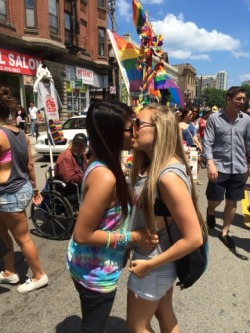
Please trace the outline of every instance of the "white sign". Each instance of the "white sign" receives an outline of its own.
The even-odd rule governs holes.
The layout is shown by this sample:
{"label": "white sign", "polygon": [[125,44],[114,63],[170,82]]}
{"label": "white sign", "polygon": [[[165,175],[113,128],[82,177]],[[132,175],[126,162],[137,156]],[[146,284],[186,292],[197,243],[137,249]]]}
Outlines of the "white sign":
{"label": "white sign", "polygon": [[76,68],[76,78],[82,79],[82,82],[83,84],[92,85],[94,84],[94,75],[93,71],[88,69],[77,67]]}

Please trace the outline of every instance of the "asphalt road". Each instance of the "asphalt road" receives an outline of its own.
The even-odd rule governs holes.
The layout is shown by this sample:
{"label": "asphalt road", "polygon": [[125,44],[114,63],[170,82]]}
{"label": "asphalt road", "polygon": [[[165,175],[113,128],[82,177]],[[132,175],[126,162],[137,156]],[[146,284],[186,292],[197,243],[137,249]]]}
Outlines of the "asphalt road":
{"label": "asphalt road", "polygon": [[[231,230],[231,234],[238,245],[236,253],[232,253],[219,241],[218,236],[221,227],[223,204],[217,210],[216,216],[217,220],[216,229],[210,232],[209,240],[210,246],[209,265],[207,271],[197,283],[189,289],[181,292],[176,286],[174,296],[174,307],[181,329],[181,333],[250,333],[250,238],[249,227],[245,226],[241,213],[241,205],[238,206],[237,213]],[[48,240],[35,235],[33,224],[29,221],[30,229],[33,234],[32,236],[38,248],[40,257],[45,271],[49,277],[49,285],[45,288],[26,294],[18,294],[15,286],[0,285],[0,333],[80,333],[80,326],[81,316],[78,296],[74,288],[65,264],[65,256],[68,240],[58,241]],[[106,330],[107,333],[128,333],[125,322],[126,312],[126,281],[129,274],[125,268],[119,282],[117,295]],[[200,173],[199,178],[203,181],[203,185],[196,186],[201,211],[205,217],[206,206],[205,193],[206,181],[206,173],[204,169]],[[23,280],[31,274],[17,246],[15,256],[17,271]],[[34,154],[35,165],[39,188],[42,188],[45,182],[44,169],[40,169],[40,165],[45,162]],[[153,320],[154,333],[160,333],[157,323]],[[4,268],[3,263],[0,259],[0,269]],[[26,213],[29,217],[29,208]]]}

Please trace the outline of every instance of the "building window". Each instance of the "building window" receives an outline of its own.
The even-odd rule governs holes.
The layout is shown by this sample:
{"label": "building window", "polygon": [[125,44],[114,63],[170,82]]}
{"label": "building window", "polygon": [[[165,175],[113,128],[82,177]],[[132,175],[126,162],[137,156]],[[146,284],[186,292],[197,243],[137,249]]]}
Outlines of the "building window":
{"label": "building window", "polygon": [[65,37],[65,43],[69,43],[69,44],[73,42],[72,33],[71,25],[72,27],[71,20],[71,15],[69,13],[65,12],[64,15],[64,21]]}
{"label": "building window", "polygon": [[105,56],[105,29],[101,28],[98,28],[98,55],[101,56]]}
{"label": "building window", "polygon": [[56,0],[49,0],[49,20],[50,32],[58,35],[58,1]]}
{"label": "building window", "polygon": [[6,0],[0,0],[0,20],[6,22],[7,20],[7,9]]}
{"label": "building window", "polygon": [[98,7],[102,7],[105,8],[105,0],[98,0]]}
{"label": "building window", "polygon": [[25,0],[25,4],[26,18],[26,27],[29,28],[35,28],[35,1],[33,0]]}

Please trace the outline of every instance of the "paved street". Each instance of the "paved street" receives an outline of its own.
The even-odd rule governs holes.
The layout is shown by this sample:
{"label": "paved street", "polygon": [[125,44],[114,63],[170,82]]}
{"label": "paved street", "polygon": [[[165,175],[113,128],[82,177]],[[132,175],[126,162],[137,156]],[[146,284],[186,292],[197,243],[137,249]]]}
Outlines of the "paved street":
{"label": "paved street", "polygon": [[[209,265],[206,273],[194,286],[187,290],[181,291],[176,287],[174,297],[174,305],[177,317],[180,324],[182,333],[250,333],[250,228],[245,225],[241,213],[241,205],[239,204],[234,223],[230,231],[237,245],[237,253],[232,253],[219,241],[218,236],[221,226],[223,206],[218,207],[216,215],[217,221],[216,229],[210,232],[210,252]],[[75,291],[65,265],[65,256],[68,240],[60,241],[49,240],[33,235],[39,250],[39,255],[50,280],[48,287],[26,294],[18,294],[15,286],[1,285],[0,290],[1,297],[0,310],[0,332],[5,333],[80,333],[80,309],[78,296]],[[125,322],[126,306],[126,282],[128,274],[125,268],[119,283],[117,296],[107,328],[106,333],[128,333]],[[201,211],[205,217],[206,206],[205,193],[206,181],[206,170],[202,168],[199,177],[204,184],[196,187]],[[17,270],[24,282],[26,276],[30,274],[18,248],[16,248],[15,258]],[[43,188],[45,169],[40,169],[40,165],[46,163],[34,154],[35,165],[39,188]],[[154,332],[159,333],[159,329],[155,321],[153,321]],[[29,221],[31,231],[35,229],[30,221]],[[32,138],[32,148],[36,139]],[[3,263],[0,259],[0,270]],[[29,208],[26,213],[29,215]]]}

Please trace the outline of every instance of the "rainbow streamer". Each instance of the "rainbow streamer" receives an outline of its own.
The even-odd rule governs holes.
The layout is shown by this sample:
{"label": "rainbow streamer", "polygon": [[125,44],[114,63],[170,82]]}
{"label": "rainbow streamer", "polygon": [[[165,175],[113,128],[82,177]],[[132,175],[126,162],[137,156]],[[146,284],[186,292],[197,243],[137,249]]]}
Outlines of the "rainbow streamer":
{"label": "rainbow streamer", "polygon": [[147,90],[151,82],[154,78],[156,74],[156,72],[154,71],[152,67],[148,67],[147,71],[144,76],[142,85],[143,91]]}
{"label": "rainbow streamer", "polygon": [[136,0],[132,0],[133,17],[133,21],[138,34],[138,36],[141,32],[142,27],[143,27],[146,21],[146,16],[144,11],[140,3]]}

